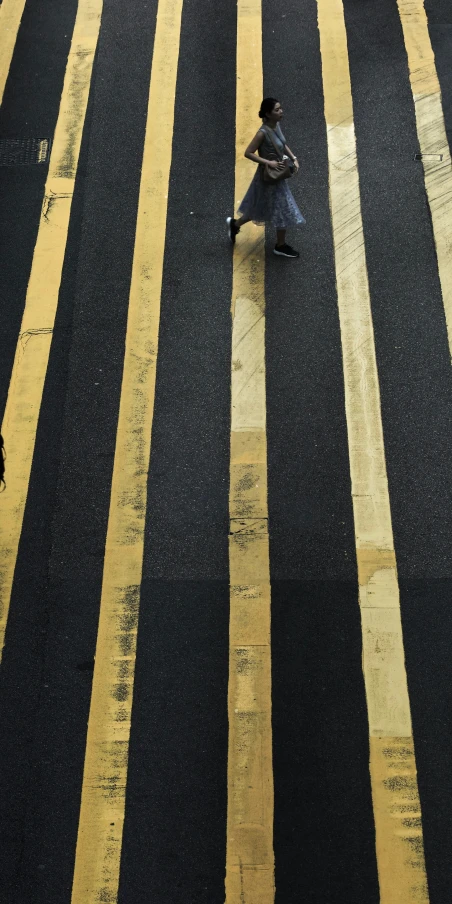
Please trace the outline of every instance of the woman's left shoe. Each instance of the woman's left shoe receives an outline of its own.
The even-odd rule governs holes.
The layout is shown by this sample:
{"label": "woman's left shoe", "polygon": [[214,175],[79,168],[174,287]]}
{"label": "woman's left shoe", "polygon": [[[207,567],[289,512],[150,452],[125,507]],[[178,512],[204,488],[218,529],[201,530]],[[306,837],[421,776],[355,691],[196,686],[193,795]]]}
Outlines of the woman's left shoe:
{"label": "woman's left shoe", "polygon": [[227,217],[226,221],[228,225],[228,232],[229,238],[232,244],[235,244],[235,239],[240,230],[240,227],[236,225],[236,220],[231,217]]}
{"label": "woman's left shoe", "polygon": [[286,244],[280,246],[276,245],[272,252],[277,255],[282,256],[289,258],[299,258],[299,253],[290,246]]}

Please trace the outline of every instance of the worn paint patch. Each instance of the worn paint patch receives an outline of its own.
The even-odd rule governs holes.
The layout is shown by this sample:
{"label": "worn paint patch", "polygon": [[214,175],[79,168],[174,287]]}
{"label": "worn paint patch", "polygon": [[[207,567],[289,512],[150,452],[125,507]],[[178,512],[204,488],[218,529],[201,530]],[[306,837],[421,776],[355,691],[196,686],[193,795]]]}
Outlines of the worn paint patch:
{"label": "worn paint patch", "polygon": [[[370,763],[374,803],[374,807],[379,816],[376,820],[376,833],[381,899],[386,904],[401,904],[405,901],[427,904],[429,897],[425,873],[421,815],[417,785],[416,766],[412,738],[370,738]],[[399,869],[402,869],[407,889],[402,892],[399,881],[394,881]]]}
{"label": "worn paint patch", "polygon": [[235,463],[231,462],[230,512],[232,518],[243,519],[259,516],[265,520],[267,511],[266,489],[265,462],[241,462]]}
{"label": "worn paint patch", "polygon": [[399,593],[395,554],[394,549],[362,548],[356,550],[358,569],[359,593],[360,606],[362,610],[373,607],[386,609],[391,608],[399,609]]}
{"label": "worn paint patch", "polygon": [[375,580],[380,573],[388,570],[393,571],[396,567],[395,553],[393,549],[363,548],[358,548],[356,551],[358,570],[358,579],[360,587],[368,585],[371,581]]}

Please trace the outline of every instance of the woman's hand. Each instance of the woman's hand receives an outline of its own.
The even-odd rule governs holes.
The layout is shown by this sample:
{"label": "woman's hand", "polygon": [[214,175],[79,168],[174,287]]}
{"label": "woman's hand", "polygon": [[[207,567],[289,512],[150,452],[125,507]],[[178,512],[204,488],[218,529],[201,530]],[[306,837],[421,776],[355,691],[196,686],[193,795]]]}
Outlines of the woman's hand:
{"label": "woman's hand", "polygon": [[295,173],[296,175],[299,171],[299,164],[297,159],[296,158],[293,162],[294,166]]}
{"label": "woman's hand", "polygon": [[279,161],[275,160],[269,160],[267,165],[271,168],[273,169],[277,169],[282,168],[280,167],[284,165]]}

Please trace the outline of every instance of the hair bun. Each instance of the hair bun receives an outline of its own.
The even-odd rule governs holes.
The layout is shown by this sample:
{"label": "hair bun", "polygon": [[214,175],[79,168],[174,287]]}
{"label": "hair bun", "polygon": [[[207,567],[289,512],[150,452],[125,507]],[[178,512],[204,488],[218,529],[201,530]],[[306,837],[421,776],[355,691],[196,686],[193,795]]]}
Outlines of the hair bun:
{"label": "hair bun", "polygon": [[274,97],[269,97],[263,99],[258,115],[260,119],[265,119],[266,116],[271,113],[275,105],[278,101]]}

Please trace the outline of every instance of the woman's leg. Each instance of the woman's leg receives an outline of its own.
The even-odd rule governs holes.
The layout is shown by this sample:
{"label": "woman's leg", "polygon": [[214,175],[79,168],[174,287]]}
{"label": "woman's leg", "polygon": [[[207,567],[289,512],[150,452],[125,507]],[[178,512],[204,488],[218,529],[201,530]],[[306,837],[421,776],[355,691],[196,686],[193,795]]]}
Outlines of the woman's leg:
{"label": "woman's leg", "polygon": [[281,246],[285,244],[286,229],[279,229],[275,232],[277,237],[276,244],[277,246]]}
{"label": "woman's leg", "polygon": [[232,217],[227,217],[226,222],[227,222],[229,238],[230,242],[234,245],[235,243],[236,235],[239,233],[241,226],[250,221],[249,217],[242,216],[241,218],[237,220]]}

